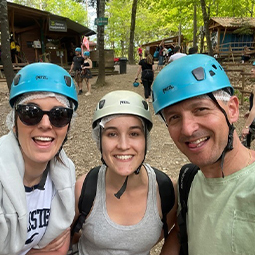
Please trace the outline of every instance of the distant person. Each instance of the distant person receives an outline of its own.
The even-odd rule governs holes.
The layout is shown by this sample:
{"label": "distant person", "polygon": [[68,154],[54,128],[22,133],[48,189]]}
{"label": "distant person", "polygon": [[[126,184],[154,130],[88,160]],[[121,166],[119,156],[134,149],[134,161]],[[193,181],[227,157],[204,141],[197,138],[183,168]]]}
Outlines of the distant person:
{"label": "distant person", "polygon": [[87,92],[86,92],[85,96],[87,96],[91,95],[91,85],[90,80],[92,77],[91,69],[92,67],[92,62],[90,58],[90,52],[88,51],[86,51],[82,54],[84,54],[84,62],[82,66],[82,76],[84,79],[86,83],[87,88]]}
{"label": "distant person", "polygon": [[143,60],[142,59],[142,55],[143,51],[142,49],[142,45],[140,45],[137,50],[137,52],[139,57],[139,61]]}
{"label": "distant person", "polygon": [[189,53],[189,55],[198,53],[198,46],[194,46],[194,47],[189,48],[188,55]]}
{"label": "distant person", "polygon": [[164,55],[165,43],[163,39],[159,45],[159,56],[158,65],[158,69],[159,71],[162,70],[162,69],[164,65]]}
{"label": "distant person", "polygon": [[182,53],[181,52],[181,47],[179,46],[175,46],[174,50],[173,51],[173,55],[171,55],[169,59],[169,63],[173,62],[174,61],[187,55],[188,54]]}
{"label": "distant person", "polygon": [[75,75],[74,78],[78,86],[79,91],[78,93],[80,96],[83,92],[82,88],[83,86],[82,81],[83,83],[82,70],[82,66],[84,62],[84,59],[82,55],[81,54],[82,51],[80,47],[77,47],[75,50],[75,57],[74,55],[73,59],[69,73],[72,73],[70,72],[75,71]]}
{"label": "distant person", "polygon": [[16,44],[14,39],[12,35],[10,39],[10,43],[11,57],[12,63],[15,63],[16,47]]}
{"label": "distant person", "polygon": [[241,58],[241,63],[244,63],[250,60],[251,56],[250,55],[251,50],[247,47],[249,46],[244,46],[244,47]]}
{"label": "distant person", "polygon": [[153,58],[149,51],[147,50],[145,50],[145,58],[140,61],[136,77],[136,81],[137,80],[141,72],[141,78],[144,89],[144,95],[147,102],[152,102],[151,95],[151,86],[153,82],[154,78],[154,63]]}

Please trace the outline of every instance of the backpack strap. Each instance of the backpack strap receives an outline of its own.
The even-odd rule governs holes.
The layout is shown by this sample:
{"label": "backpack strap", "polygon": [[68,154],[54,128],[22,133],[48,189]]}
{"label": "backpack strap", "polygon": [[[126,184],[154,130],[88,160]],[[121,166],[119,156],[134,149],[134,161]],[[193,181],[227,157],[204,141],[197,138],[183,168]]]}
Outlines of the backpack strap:
{"label": "backpack strap", "polygon": [[180,246],[181,244],[180,251],[180,255],[188,255],[188,239],[187,232],[186,217],[188,210],[187,204],[190,188],[195,175],[196,175],[199,169],[196,165],[190,163],[183,166],[180,171],[179,176],[178,184],[179,186],[179,197],[181,206],[181,210],[178,216],[178,223],[180,231]]}
{"label": "backpack strap", "polygon": [[[83,225],[87,216],[89,213],[92,207],[96,193],[97,183],[97,179],[100,166],[99,166],[90,170],[87,175],[83,183],[81,194],[79,200],[78,206],[80,214],[78,218],[75,222],[71,230],[71,238],[73,237],[74,233],[79,232]],[[163,172],[153,167],[153,169],[156,175],[156,179],[158,184],[161,201],[161,207],[163,218],[162,218],[164,234],[165,239],[168,235],[168,228],[166,218],[166,216],[173,207],[175,202],[175,198],[173,185],[171,179]]]}
{"label": "backpack strap", "polygon": [[92,207],[96,193],[97,185],[98,173],[101,166],[97,166],[89,171],[83,183],[81,194],[79,200],[78,206],[80,214],[78,218],[75,222],[71,230],[71,238],[73,237],[74,233],[75,233],[79,232],[82,227],[83,224]]}
{"label": "backpack strap", "polygon": [[156,179],[158,184],[159,189],[159,193],[161,200],[161,207],[163,218],[162,218],[164,234],[165,240],[168,235],[168,228],[167,221],[166,217],[169,212],[173,207],[175,202],[175,196],[173,184],[171,180],[168,175],[161,171],[153,167],[152,167],[156,175]]}

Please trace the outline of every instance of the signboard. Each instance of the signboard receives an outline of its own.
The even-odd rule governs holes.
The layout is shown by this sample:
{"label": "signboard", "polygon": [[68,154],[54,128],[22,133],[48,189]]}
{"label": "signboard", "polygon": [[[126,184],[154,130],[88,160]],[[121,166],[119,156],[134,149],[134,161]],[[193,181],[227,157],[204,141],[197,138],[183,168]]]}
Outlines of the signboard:
{"label": "signboard", "polygon": [[35,40],[34,42],[33,40],[33,44],[34,48],[41,48],[41,42],[39,40]]}
{"label": "signboard", "polygon": [[63,32],[67,32],[67,26],[66,21],[52,20],[50,20],[49,23],[49,31]]}
{"label": "signboard", "polygon": [[99,17],[101,18],[96,18],[94,24],[98,26],[103,26],[108,24],[108,18],[104,17]]}

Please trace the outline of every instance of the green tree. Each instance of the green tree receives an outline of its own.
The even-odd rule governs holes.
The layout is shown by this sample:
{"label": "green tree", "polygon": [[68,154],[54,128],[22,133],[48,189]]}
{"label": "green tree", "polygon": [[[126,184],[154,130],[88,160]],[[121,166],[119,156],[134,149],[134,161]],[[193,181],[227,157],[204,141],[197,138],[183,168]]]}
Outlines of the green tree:
{"label": "green tree", "polygon": [[79,2],[72,0],[43,0],[45,1],[39,0],[14,0],[13,2],[24,5],[30,7],[39,9],[45,11],[47,11],[60,16],[67,17],[72,20],[84,25],[88,24],[87,17],[87,12],[85,4],[83,2]]}
{"label": "green tree", "polygon": [[[207,42],[208,55],[213,56],[213,52],[211,40],[210,36],[209,27],[209,15],[207,13],[206,9],[206,5],[205,0],[200,0],[201,2],[201,6],[203,14],[204,24],[205,30],[205,34]],[[210,10],[209,8],[208,10]]]}
{"label": "green tree", "polygon": [[[105,63],[104,44],[104,26],[98,26],[98,30],[97,28],[98,33],[97,37],[97,41],[99,60],[98,72],[98,76],[96,84],[100,86],[106,85],[105,84]],[[98,13],[97,17],[99,18],[104,17],[105,13],[105,0],[98,0],[97,5],[97,13]]]}
{"label": "green tree", "polygon": [[134,38],[135,28],[136,18],[137,6],[138,0],[133,0],[131,16],[130,34],[129,45],[129,52],[128,50],[129,62],[131,64],[135,64],[134,55]]}

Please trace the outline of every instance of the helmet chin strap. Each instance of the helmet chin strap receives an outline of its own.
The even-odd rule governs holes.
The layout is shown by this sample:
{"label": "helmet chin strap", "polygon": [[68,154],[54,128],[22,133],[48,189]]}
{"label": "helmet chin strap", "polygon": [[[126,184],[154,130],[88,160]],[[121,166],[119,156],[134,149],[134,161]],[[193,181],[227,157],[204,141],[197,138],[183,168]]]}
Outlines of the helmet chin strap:
{"label": "helmet chin strap", "polygon": [[224,149],[220,156],[216,162],[220,160],[221,160],[221,164],[222,178],[224,178],[224,174],[223,169],[224,159],[227,152],[232,150],[233,148],[233,135],[235,128],[229,121],[227,115],[225,111],[219,104],[212,92],[207,94],[213,101],[222,112],[224,114],[227,124],[229,128],[228,139],[227,144]]}
{"label": "helmet chin strap", "polygon": [[[119,190],[119,191],[114,194],[115,197],[119,199],[120,199],[121,195],[122,196],[126,189],[129,175],[128,176],[127,175],[123,184]],[[147,128],[145,124],[145,153],[144,158],[142,162],[139,166],[134,172],[137,176],[139,174],[142,166],[144,162],[147,151]],[[101,162],[107,167],[108,167],[104,159],[103,158],[101,136],[102,138],[102,128],[100,125],[100,146],[101,158]]]}

